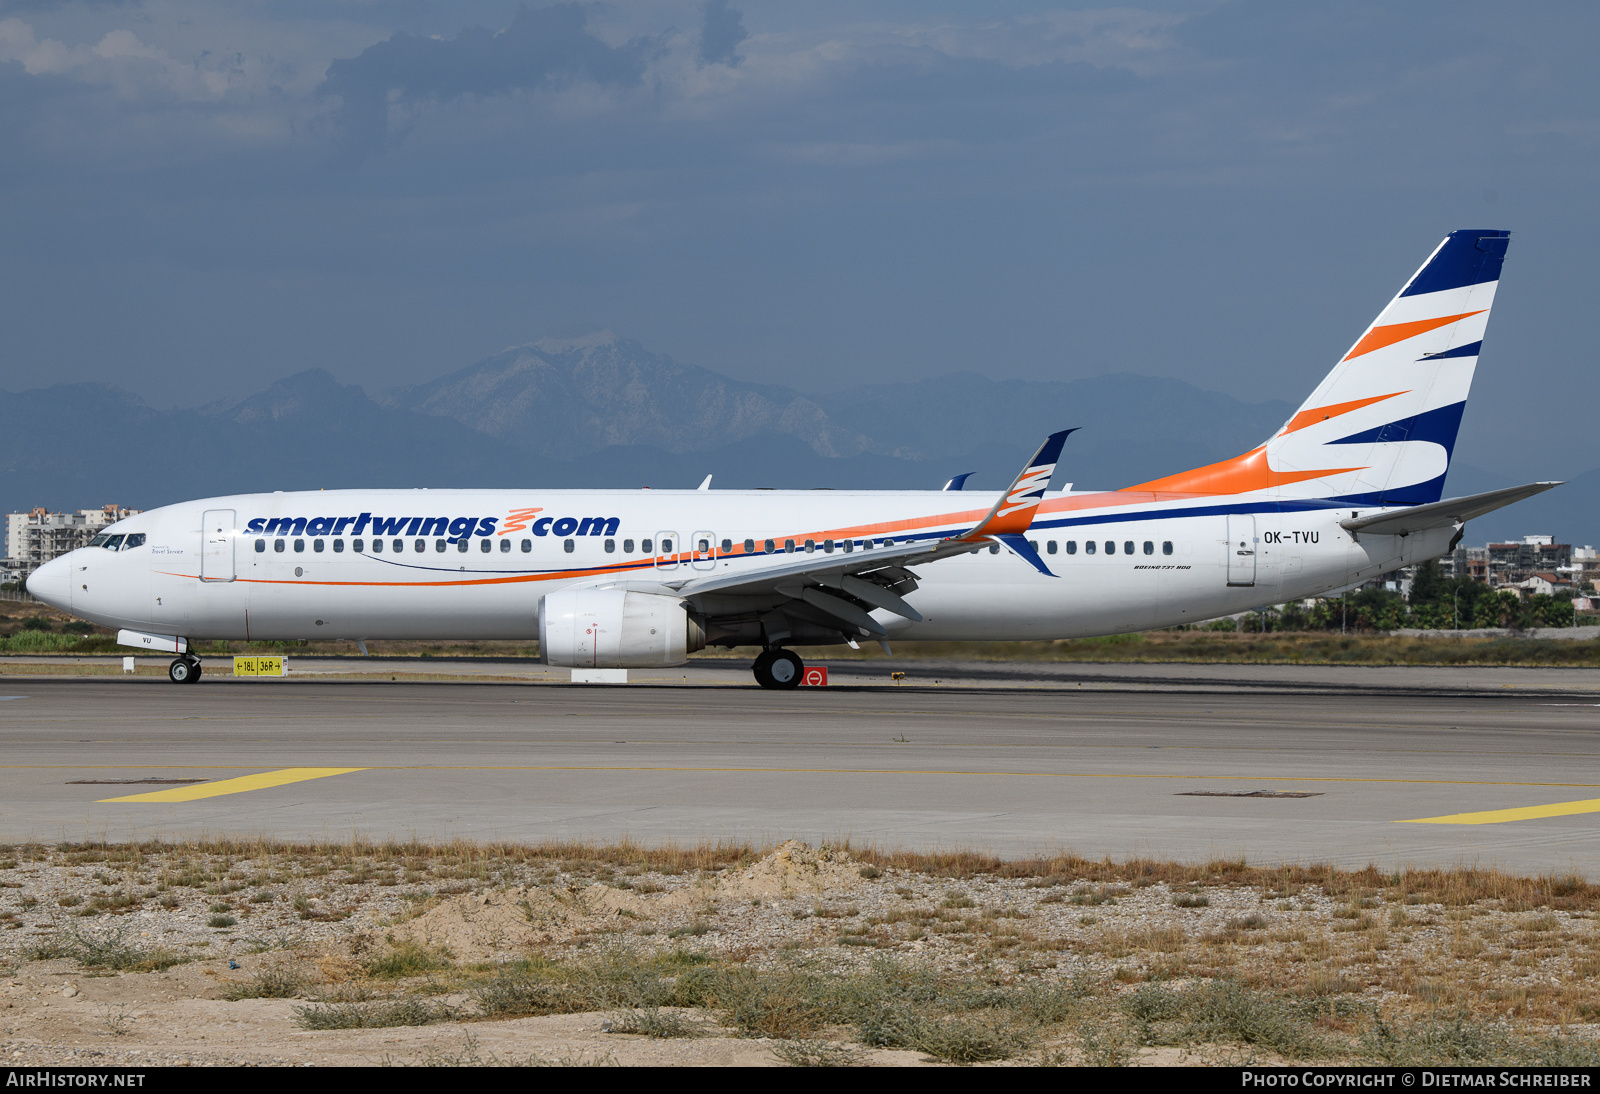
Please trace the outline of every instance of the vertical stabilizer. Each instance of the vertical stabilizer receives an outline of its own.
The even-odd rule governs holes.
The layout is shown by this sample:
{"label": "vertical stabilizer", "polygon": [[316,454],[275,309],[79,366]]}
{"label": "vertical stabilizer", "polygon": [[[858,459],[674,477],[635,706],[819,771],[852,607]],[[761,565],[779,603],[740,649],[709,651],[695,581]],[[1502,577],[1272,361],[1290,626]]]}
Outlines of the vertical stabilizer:
{"label": "vertical stabilizer", "polygon": [[1423,504],[1440,498],[1509,241],[1509,232],[1498,230],[1460,230],[1451,233],[1365,331],[1290,420],[1263,446],[1231,460],[1131,488],[1198,494],[1228,494],[1268,490],[1295,497],[1334,499],[1368,507]]}

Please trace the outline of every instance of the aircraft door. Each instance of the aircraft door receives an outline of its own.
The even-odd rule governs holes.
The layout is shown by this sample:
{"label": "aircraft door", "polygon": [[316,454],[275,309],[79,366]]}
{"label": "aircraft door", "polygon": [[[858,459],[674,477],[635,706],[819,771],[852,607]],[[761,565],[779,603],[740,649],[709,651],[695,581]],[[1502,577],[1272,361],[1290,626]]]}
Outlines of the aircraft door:
{"label": "aircraft door", "polygon": [[657,535],[656,567],[661,570],[675,570],[678,565],[678,552],[680,545],[678,534],[672,531],[660,531]]}
{"label": "aircraft door", "polygon": [[708,531],[695,531],[692,536],[690,543],[692,567],[697,570],[709,570],[714,569],[716,556],[715,543],[715,533]]}
{"label": "aircraft door", "polygon": [[1230,514],[1227,518],[1228,537],[1227,548],[1227,586],[1254,586],[1256,579],[1257,541],[1255,531],[1255,516],[1246,514]]}
{"label": "aircraft door", "polygon": [[210,510],[203,513],[201,572],[201,580],[211,582],[226,582],[235,580],[235,510]]}

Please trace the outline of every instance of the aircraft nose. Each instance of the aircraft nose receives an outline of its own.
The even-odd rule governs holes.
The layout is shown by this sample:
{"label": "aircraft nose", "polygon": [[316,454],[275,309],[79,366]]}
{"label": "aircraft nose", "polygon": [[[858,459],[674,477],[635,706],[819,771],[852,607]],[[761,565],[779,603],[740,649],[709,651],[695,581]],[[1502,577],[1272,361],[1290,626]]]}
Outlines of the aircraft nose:
{"label": "aircraft nose", "polygon": [[72,569],[68,556],[62,556],[46,562],[28,576],[25,587],[29,594],[51,606],[64,611],[71,611]]}

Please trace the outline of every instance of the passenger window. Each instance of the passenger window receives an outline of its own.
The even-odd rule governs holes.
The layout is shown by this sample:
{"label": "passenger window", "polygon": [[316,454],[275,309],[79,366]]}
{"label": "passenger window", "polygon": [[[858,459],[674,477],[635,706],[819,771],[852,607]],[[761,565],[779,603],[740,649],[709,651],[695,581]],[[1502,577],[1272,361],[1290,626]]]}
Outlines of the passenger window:
{"label": "passenger window", "polygon": [[662,539],[660,549],[662,554],[670,554],[673,550],[673,541],[670,539]]}
{"label": "passenger window", "polygon": [[1132,556],[1135,552],[1135,545],[1134,541],[1124,541],[1124,553]]}
{"label": "passenger window", "polygon": [[723,539],[721,546],[721,550],[724,555],[733,553],[733,541],[730,539]]}
{"label": "passenger window", "polygon": [[1095,541],[1085,541],[1085,553],[1091,555],[1095,554],[1097,549]]}
{"label": "passenger window", "polygon": [[989,546],[989,553],[993,555],[999,553],[999,544],[995,543],[991,543]]}
{"label": "passenger window", "polygon": [[616,547],[616,541],[613,539],[606,539],[604,542],[604,551],[607,553],[615,553]]}
{"label": "passenger window", "polygon": [[854,544],[852,540],[846,540],[842,541],[842,548],[845,553],[852,553]]}
{"label": "passenger window", "polygon": [[871,550],[875,544],[870,538],[860,542],[863,550]]}
{"label": "passenger window", "polygon": [[814,540],[808,539],[804,541],[804,550],[808,553],[814,553],[816,549],[816,545]]}
{"label": "passenger window", "polygon": [[891,547],[895,546],[895,540],[892,538],[887,538],[882,541],[882,545],[885,547]]}
{"label": "passenger window", "polygon": [[325,541],[319,538],[314,540],[312,544],[314,553],[323,553],[325,548]]}
{"label": "passenger window", "polygon": [[129,534],[124,542],[123,549],[129,549],[141,546],[145,543],[146,538],[145,534],[135,533],[137,534]]}
{"label": "passenger window", "polygon": [[698,542],[697,554],[705,555],[710,552],[710,541],[706,539],[700,539]]}
{"label": "passenger window", "polygon": [[1039,541],[1034,541],[1030,540],[1029,544],[1032,550],[1037,553],[1039,549]]}
{"label": "passenger window", "polygon": [[1169,556],[1173,554],[1173,541],[1163,541],[1162,550],[1163,555]]}
{"label": "passenger window", "polygon": [[653,541],[649,539],[640,540],[642,553],[649,554],[653,552]]}
{"label": "passenger window", "polygon": [[305,549],[305,541],[302,539],[295,539],[293,542],[293,549],[295,553],[303,553]]}
{"label": "passenger window", "polygon": [[[360,538],[352,539],[352,550],[356,553],[362,553],[364,550],[364,540]],[[379,543],[381,541],[375,541],[375,544]]]}
{"label": "passenger window", "polygon": [[794,553],[796,550],[796,542],[792,539],[786,539],[784,549],[786,553]]}
{"label": "passenger window", "polygon": [[627,554],[632,554],[634,551],[634,541],[630,539],[625,539],[623,542],[623,551]]}
{"label": "passenger window", "polygon": [[479,541],[481,542],[480,553],[490,553],[492,550],[491,540],[483,539]]}
{"label": "passenger window", "polygon": [[255,549],[256,553],[264,553],[266,548],[266,541],[263,539],[257,539],[255,542]]}
{"label": "passenger window", "polygon": [[442,539],[436,539],[435,544],[435,549],[437,553],[443,553],[446,548],[446,540],[441,538]]}
{"label": "passenger window", "polygon": [[[1065,546],[1065,550],[1067,555],[1075,555],[1077,552],[1077,541],[1066,541]],[[1092,552],[1092,544],[1090,544],[1090,549]]]}
{"label": "passenger window", "polygon": [[470,547],[470,541],[464,537],[460,537],[457,541],[457,547],[458,553],[466,553]]}
{"label": "passenger window", "polygon": [[1053,540],[1046,542],[1046,553],[1051,554],[1057,554],[1057,542]]}
{"label": "passenger window", "polygon": [[774,553],[775,549],[775,542],[770,539],[764,540],[764,553],[769,554]]}
{"label": "passenger window", "polygon": [[573,553],[575,549],[575,545],[574,540],[569,538],[569,539],[564,540],[564,551],[567,553]]}
{"label": "passenger window", "polygon": [[[395,553],[403,553],[404,549],[404,540],[396,538],[392,543],[392,548]],[[419,545],[422,541],[418,541]]]}
{"label": "passenger window", "polygon": [[340,538],[335,538],[332,543],[334,553],[343,553],[345,549],[344,541]]}
{"label": "passenger window", "polygon": [[418,553],[425,553],[426,549],[426,540],[419,538],[414,541],[414,550]]}
{"label": "passenger window", "polygon": [[1106,541],[1104,545],[1105,553],[1109,555],[1114,555],[1116,552],[1116,546],[1114,541]]}
{"label": "passenger window", "polygon": [[372,545],[372,549],[374,553],[382,553],[383,549],[383,540],[374,538]]}
{"label": "passenger window", "polygon": [[1153,541],[1145,541],[1143,544],[1143,553],[1146,555],[1154,555],[1154,545]]}
{"label": "passenger window", "polygon": [[822,549],[826,553],[832,553],[834,549],[834,541],[830,539],[823,541]]}
{"label": "passenger window", "polygon": [[743,551],[746,555],[755,554],[755,541],[752,539],[745,539],[743,543]]}
{"label": "passenger window", "polygon": [[[499,542],[499,549],[501,553],[508,553],[511,549],[511,541],[502,538]],[[483,542],[487,543],[490,541],[486,540]]]}
{"label": "passenger window", "polygon": [[522,553],[530,553],[532,549],[532,543],[531,539],[525,539],[527,538],[521,540],[521,549]]}

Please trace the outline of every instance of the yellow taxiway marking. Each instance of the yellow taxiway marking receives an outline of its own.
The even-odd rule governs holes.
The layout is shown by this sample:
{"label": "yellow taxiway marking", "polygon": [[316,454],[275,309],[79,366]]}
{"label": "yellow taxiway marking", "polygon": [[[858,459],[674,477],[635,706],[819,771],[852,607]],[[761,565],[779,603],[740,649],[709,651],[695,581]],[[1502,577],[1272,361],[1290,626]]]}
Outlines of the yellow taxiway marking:
{"label": "yellow taxiway marking", "polygon": [[303,781],[365,770],[361,768],[298,767],[289,768],[215,782],[178,787],[170,789],[101,800],[100,803],[157,803],[184,802],[281,786]]}
{"label": "yellow taxiway marking", "polygon": [[1504,823],[1515,821],[1600,812],[1600,799],[1589,799],[1538,806],[1510,808],[1448,815],[1399,821],[1399,823],[1476,825]]}

